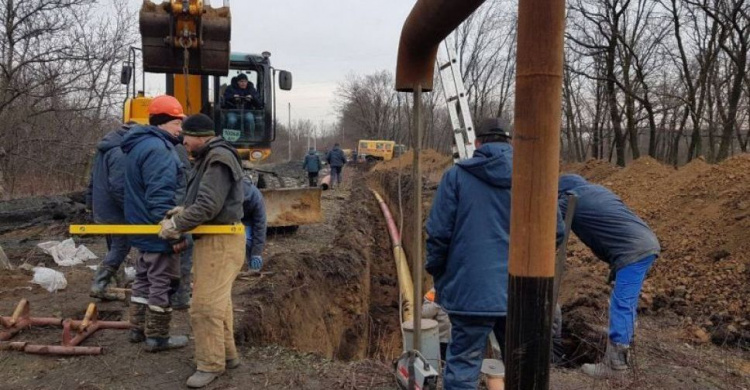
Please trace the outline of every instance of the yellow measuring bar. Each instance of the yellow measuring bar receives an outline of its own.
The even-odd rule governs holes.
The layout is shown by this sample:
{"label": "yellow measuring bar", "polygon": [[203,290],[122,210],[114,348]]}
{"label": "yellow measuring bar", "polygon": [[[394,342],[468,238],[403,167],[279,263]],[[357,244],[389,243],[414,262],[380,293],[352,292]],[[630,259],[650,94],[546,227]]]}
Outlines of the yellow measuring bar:
{"label": "yellow measuring bar", "polygon": [[[97,234],[134,235],[157,235],[160,230],[160,225],[113,225],[95,224],[93,225],[70,225],[69,229],[69,233],[74,235]],[[245,234],[245,227],[241,224],[234,224],[232,225],[202,225],[189,232],[192,234]]]}

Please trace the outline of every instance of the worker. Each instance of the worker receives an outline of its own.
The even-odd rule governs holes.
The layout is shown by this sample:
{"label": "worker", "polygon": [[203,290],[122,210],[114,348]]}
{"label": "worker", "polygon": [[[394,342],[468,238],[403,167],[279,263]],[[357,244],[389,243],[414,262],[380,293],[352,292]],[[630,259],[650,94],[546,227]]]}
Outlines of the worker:
{"label": "worker", "polygon": [[246,237],[246,260],[248,270],[260,271],[263,265],[263,260],[262,255],[265,244],[267,226],[265,205],[260,191],[249,179],[243,179],[243,186],[244,193],[242,222],[245,227]]}
{"label": "worker", "polygon": [[[255,118],[252,110],[262,109],[262,103],[258,92],[252,82],[248,81],[248,77],[245,73],[241,73],[232,79],[231,85],[226,88],[224,94],[224,108],[234,110],[241,110],[243,121],[243,125],[241,128],[245,130],[245,134],[249,134],[254,138],[255,124]],[[240,128],[238,125],[240,113],[236,111],[230,111],[226,113],[227,128],[236,129]]]}
{"label": "worker", "polygon": [[[231,292],[232,286],[245,261],[245,236],[226,233],[226,235],[204,235],[195,239],[193,270],[194,287],[190,313],[191,324],[195,338],[195,356],[197,368],[194,374],[189,377],[186,384],[192,389],[206,386],[225,371],[239,366],[240,362],[234,340]],[[176,241],[183,234],[201,225],[220,225],[239,224],[243,216],[243,204],[244,194],[242,181],[243,175],[241,160],[236,150],[223,138],[215,136],[213,120],[204,114],[196,114],[187,118],[183,124],[184,145],[194,158],[194,168],[189,182],[185,206],[173,208],[161,223],[160,238]]]}
{"label": "worker", "polygon": [[356,147],[352,152],[352,162],[356,164],[357,162],[358,164],[358,152]]}
{"label": "worker", "polygon": [[590,376],[600,378],[609,377],[627,372],[631,367],[629,359],[629,347],[633,339],[638,300],[645,276],[660,252],[660,245],[656,236],[646,223],[632,212],[617,195],[604,187],[590,183],[580,176],[566,173],[559,178],[559,205],[563,215],[567,209],[567,194],[573,194],[578,198],[572,221],[572,230],[584,244],[588,246],[598,258],[610,265],[610,280],[614,279],[614,287],[610,297],[608,343],[602,361],[596,364],[583,364],[582,371]]}
{"label": "worker", "polygon": [[446,358],[447,348],[450,342],[451,332],[451,325],[448,315],[445,311],[436,301],[436,291],[434,287],[425,294],[422,309],[422,318],[435,320],[438,324],[440,352],[441,360],[445,362]]}
{"label": "worker", "polygon": [[[122,224],[126,223],[124,211],[124,192],[125,156],[120,147],[125,135],[135,123],[129,122],[107,133],[97,145],[93,167],[86,196],[87,207],[93,212],[94,222],[98,224]],[[108,286],[129,253],[131,248],[127,236],[123,235],[106,235],[107,254],[95,273],[90,290],[91,297],[107,300],[111,298],[107,293]]]}
{"label": "worker", "polygon": [[327,155],[326,159],[330,167],[331,176],[330,187],[333,188],[335,182],[337,186],[341,184],[342,178],[342,172],[343,166],[348,162],[344,153],[341,149],[339,143],[335,143],[333,148]]}
{"label": "worker", "polygon": [[437,297],[436,301],[449,315],[451,326],[451,342],[448,348],[444,378],[444,389],[477,389],[482,360],[489,333],[494,332],[497,340],[505,340],[505,321],[507,306],[508,258],[510,223],[512,156],[510,124],[499,118],[485,120],[477,133],[473,158],[459,162],[445,173],[437,190],[427,222],[427,248],[426,271],[433,276]]}
{"label": "worker", "polygon": [[[177,205],[179,193],[186,185],[182,164],[175,149],[184,116],[182,106],[174,97],[163,95],[155,97],[148,106],[149,126],[138,126],[127,133],[122,144],[122,149],[126,156],[125,194],[124,209],[128,224],[150,225],[159,223],[169,211]],[[187,346],[187,336],[169,336],[172,313],[169,297],[179,283],[179,259],[174,247],[182,238],[177,236],[171,242],[155,236],[131,236],[130,241],[139,251],[136,267],[136,278],[133,284],[130,308],[130,320],[134,327],[131,331],[130,342],[139,342],[145,340],[145,350],[151,352]]]}
{"label": "worker", "polygon": [[310,147],[308,153],[305,157],[303,165],[303,169],[307,171],[309,183],[309,187],[317,187],[317,180],[322,164],[320,158],[317,153],[314,147]]}
{"label": "worker", "polygon": [[[190,306],[192,275],[192,255],[194,242],[191,234],[184,234],[184,247],[179,254],[180,283],[178,287],[170,297],[171,306],[173,310],[187,310]],[[181,134],[178,138],[180,143],[175,146],[175,150],[182,163],[182,174],[188,177],[192,166],[187,150],[183,144],[184,137]],[[184,205],[187,188],[186,186],[177,191],[176,201],[177,205]]]}

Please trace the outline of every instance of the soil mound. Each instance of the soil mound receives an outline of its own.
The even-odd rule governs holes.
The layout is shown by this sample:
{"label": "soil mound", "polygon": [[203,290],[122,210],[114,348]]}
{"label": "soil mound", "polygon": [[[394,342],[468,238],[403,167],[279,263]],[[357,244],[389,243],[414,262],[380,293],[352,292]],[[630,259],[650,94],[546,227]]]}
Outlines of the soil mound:
{"label": "soil mound", "polygon": [[582,163],[576,163],[566,164],[561,167],[561,172],[565,173],[570,172],[576,173],[584,177],[588,180],[596,182],[599,182],[607,178],[620,170],[620,168],[607,162],[607,161],[595,159],[591,159]]}
{"label": "soil mound", "polygon": [[[654,229],[662,244],[662,254],[655,264],[644,289],[643,300],[652,311],[667,310],[681,316],[693,334],[710,334],[714,343],[747,346],[750,341],[750,309],[747,298],[750,294],[750,179],[750,155],[744,154],[732,158],[712,167],[700,158],[677,170],[663,165],[650,158],[641,158],[629,166],[599,181],[615,192]],[[587,250],[574,253],[580,259],[591,261],[593,256]],[[586,286],[575,286],[576,290]]]}

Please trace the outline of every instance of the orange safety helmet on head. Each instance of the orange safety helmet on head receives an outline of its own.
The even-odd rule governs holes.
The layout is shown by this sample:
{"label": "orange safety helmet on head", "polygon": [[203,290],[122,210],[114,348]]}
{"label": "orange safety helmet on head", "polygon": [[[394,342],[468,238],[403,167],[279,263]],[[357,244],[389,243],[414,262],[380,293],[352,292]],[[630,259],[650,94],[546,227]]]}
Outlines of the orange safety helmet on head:
{"label": "orange safety helmet on head", "polygon": [[149,104],[148,109],[149,116],[160,115],[166,115],[177,118],[185,118],[186,116],[184,113],[183,108],[178,100],[172,96],[166,95],[161,95],[154,98]]}

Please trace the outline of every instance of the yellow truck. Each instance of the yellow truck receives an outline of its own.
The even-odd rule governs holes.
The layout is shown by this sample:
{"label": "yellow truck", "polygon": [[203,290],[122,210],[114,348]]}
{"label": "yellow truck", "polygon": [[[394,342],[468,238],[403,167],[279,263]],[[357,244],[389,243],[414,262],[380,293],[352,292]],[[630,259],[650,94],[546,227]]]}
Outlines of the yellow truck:
{"label": "yellow truck", "polygon": [[383,140],[360,140],[358,143],[357,153],[359,159],[364,159],[368,162],[381,161],[388,161],[392,160],[394,156],[398,157],[405,152],[405,145],[397,144],[393,141]]}

